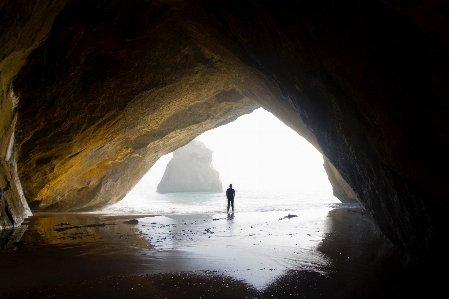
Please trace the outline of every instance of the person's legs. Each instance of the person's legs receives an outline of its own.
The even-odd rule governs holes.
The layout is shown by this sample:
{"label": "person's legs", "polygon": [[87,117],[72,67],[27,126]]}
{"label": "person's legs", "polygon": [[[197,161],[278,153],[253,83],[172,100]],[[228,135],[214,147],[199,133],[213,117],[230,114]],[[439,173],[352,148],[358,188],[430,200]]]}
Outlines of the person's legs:
{"label": "person's legs", "polygon": [[[234,199],[231,200],[232,212],[234,212]],[[229,211],[229,206],[228,209]]]}
{"label": "person's legs", "polygon": [[231,201],[232,200],[228,199],[227,212],[229,212],[230,205]]}

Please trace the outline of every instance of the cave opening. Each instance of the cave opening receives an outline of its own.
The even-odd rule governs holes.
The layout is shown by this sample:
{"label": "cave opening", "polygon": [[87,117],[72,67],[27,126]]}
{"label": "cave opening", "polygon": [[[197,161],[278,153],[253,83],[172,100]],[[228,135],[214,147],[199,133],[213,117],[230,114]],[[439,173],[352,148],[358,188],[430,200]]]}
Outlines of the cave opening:
{"label": "cave opening", "polygon": [[[152,216],[136,218],[139,234],[161,253],[175,251],[184,252],[191,257],[202,256],[175,266],[177,271],[185,269],[209,269],[210,265],[220,261],[220,268],[231,273],[232,277],[246,281],[258,288],[264,288],[272,281],[286,275],[286,269],[308,269],[327,275],[332,260],[320,251],[326,236],[333,234],[334,224],[329,216],[330,210],[346,208],[357,208],[358,204],[341,203],[332,193],[332,188],[323,165],[323,156],[318,150],[268,111],[259,108],[251,113],[240,117],[232,122],[204,133],[196,138],[213,151],[212,164],[220,174],[224,192],[195,192],[157,193],[156,189],[173,154],[168,154],[160,158],[127,196],[119,202],[102,210],[106,212],[137,216],[141,214]],[[236,190],[235,213],[226,213],[226,203],[225,190],[231,182]],[[263,273],[257,275],[248,270],[262,267]],[[241,271],[236,271],[234,262],[239,265]]]}
{"label": "cave opening", "polygon": [[302,210],[306,205],[315,206],[334,206],[341,203],[332,193],[332,188],[323,165],[323,156],[306,140],[265,109],[259,108],[230,123],[208,131],[194,139],[204,143],[207,148],[213,151],[212,158],[212,165],[219,173],[223,188],[222,192],[194,192],[158,193],[157,189],[168,163],[173,158],[173,153],[162,156],[123,199],[116,204],[106,207],[103,211],[122,213],[161,213],[165,214],[176,213],[218,213],[226,211],[225,191],[231,183],[236,191],[236,210],[248,212],[257,211],[289,211]]}

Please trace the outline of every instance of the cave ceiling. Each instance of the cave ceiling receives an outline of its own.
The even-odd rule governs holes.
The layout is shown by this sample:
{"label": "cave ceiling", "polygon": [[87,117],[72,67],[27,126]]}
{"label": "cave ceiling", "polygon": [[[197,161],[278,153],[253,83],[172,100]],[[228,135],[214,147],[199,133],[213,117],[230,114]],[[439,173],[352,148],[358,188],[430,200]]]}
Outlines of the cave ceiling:
{"label": "cave ceiling", "polygon": [[444,233],[448,194],[448,73],[449,67],[446,6],[440,0],[421,6],[395,1],[186,1],[39,1],[1,3],[1,55],[2,111],[9,111],[2,123],[2,145],[14,125],[17,171],[25,197],[32,209],[68,211],[93,209],[119,201],[140,179],[159,157],[187,143],[202,133],[261,107],[271,112],[309,141],[322,153],[339,180],[344,181],[390,240],[416,253],[437,245]]}

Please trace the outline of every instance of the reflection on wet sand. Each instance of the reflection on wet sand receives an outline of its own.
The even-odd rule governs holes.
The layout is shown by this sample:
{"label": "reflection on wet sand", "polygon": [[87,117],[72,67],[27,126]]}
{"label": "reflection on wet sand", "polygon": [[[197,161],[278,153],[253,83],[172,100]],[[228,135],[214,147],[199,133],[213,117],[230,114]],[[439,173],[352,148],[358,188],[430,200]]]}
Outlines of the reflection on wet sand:
{"label": "reflection on wet sand", "polygon": [[264,291],[265,297],[284,298],[288,294],[302,298],[400,298],[407,293],[406,286],[402,280],[403,271],[402,262],[407,259],[407,255],[402,251],[394,246],[382,236],[370,218],[360,210],[341,210],[339,211],[331,211],[325,225],[324,238],[316,250],[325,257],[327,263],[322,272],[314,271],[290,271],[270,284]]}
{"label": "reflection on wet sand", "polygon": [[28,225],[29,224],[25,223],[20,226],[13,229],[10,229],[0,230],[0,249],[2,250],[19,246],[23,244],[23,241],[20,240],[27,229]]}
{"label": "reflection on wet sand", "polygon": [[409,286],[420,276],[405,266],[409,265],[409,257],[382,237],[368,216],[361,211],[341,209],[309,218],[297,211],[298,217],[283,217],[285,213],[245,213],[228,216],[220,215],[120,216],[89,214],[38,214],[9,238],[2,236],[2,244],[9,244],[0,253],[2,264],[0,271],[0,298],[38,298],[43,297],[76,298],[80,296],[103,298],[265,298],[404,298],[419,288],[419,284]]}
{"label": "reflection on wet sand", "polygon": [[[141,248],[151,248],[152,246],[139,234],[139,230],[129,221],[134,219],[132,215],[120,216],[103,215],[80,213],[42,213],[33,218],[32,228],[28,230],[26,235],[23,237],[23,241],[35,245],[57,245],[64,246],[78,244],[95,244],[99,246],[106,244],[110,245],[114,244],[119,245],[123,245],[124,250],[130,246]],[[138,218],[142,218],[149,215],[139,215]]]}

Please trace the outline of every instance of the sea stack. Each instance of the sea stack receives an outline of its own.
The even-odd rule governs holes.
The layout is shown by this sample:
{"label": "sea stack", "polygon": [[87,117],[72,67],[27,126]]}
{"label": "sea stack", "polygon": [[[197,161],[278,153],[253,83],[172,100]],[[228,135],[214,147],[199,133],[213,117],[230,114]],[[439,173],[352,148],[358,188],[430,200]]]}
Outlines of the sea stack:
{"label": "sea stack", "polygon": [[173,157],[167,165],[165,172],[157,188],[158,193],[194,192],[222,192],[223,188],[219,173],[212,165],[212,155],[213,151],[207,148],[202,141],[194,140],[173,152]]}

